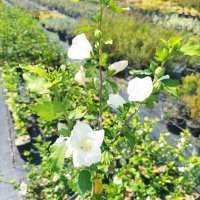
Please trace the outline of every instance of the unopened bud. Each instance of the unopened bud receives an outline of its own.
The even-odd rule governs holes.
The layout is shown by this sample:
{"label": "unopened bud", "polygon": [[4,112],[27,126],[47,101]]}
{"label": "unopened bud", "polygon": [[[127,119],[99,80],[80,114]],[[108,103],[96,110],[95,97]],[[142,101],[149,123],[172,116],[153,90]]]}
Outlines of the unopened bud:
{"label": "unopened bud", "polygon": [[95,30],[94,36],[96,40],[101,40],[103,38],[103,34],[102,31],[99,30]]}
{"label": "unopened bud", "polygon": [[153,87],[153,92],[160,92],[158,91],[162,90],[163,87],[161,81],[160,83],[159,81],[155,83]]}
{"label": "unopened bud", "polygon": [[159,78],[164,75],[165,71],[166,70],[162,67],[158,67],[155,71],[155,74],[157,78]]}

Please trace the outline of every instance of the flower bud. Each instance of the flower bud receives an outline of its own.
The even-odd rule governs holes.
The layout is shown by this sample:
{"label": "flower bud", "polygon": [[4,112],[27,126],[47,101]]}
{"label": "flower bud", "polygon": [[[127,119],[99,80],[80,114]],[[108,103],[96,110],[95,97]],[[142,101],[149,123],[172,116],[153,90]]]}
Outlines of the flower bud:
{"label": "flower bud", "polygon": [[162,83],[158,81],[158,82],[155,83],[153,87],[153,92],[159,92],[162,88]]}
{"label": "flower bud", "polygon": [[96,40],[101,40],[103,38],[103,34],[102,31],[99,30],[95,30],[94,36]]}
{"label": "flower bud", "polygon": [[158,67],[155,71],[156,78],[157,76],[158,78],[164,75],[165,71],[166,70],[162,67]]}

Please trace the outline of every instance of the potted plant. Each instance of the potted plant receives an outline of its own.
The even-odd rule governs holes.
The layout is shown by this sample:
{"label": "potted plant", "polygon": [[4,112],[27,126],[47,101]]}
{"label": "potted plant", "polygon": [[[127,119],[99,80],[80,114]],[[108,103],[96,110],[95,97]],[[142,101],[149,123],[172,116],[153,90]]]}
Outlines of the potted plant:
{"label": "potted plant", "polygon": [[27,151],[30,151],[31,147],[31,139],[29,135],[20,135],[22,136],[18,136],[15,140],[15,144],[18,150],[21,157],[25,160],[26,160],[26,156],[23,154]]}
{"label": "potted plant", "polygon": [[190,74],[183,78],[183,82],[180,88],[181,97],[181,101],[184,106],[185,115],[189,117],[187,119],[186,121],[188,130],[189,130],[194,137],[199,137],[200,133],[200,75],[196,74]]}

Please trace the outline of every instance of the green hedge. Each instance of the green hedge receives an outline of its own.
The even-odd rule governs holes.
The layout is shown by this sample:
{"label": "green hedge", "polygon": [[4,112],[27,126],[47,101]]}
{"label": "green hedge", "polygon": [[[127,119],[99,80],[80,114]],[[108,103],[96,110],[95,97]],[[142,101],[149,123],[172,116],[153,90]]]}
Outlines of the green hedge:
{"label": "green hedge", "polygon": [[58,41],[50,41],[47,35],[37,21],[32,18],[32,16],[18,8],[14,7],[6,6],[2,4],[0,7],[0,25],[1,23],[0,30],[0,63],[4,62],[25,63],[38,63],[47,64],[53,66],[62,64],[65,60],[66,56],[65,54],[65,50],[60,46]]}

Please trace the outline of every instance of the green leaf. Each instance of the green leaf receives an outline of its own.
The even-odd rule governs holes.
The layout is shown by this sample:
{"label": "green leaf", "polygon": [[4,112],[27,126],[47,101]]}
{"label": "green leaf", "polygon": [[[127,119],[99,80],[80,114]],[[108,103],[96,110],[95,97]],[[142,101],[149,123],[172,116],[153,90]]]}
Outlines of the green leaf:
{"label": "green leaf", "polygon": [[169,51],[167,49],[163,48],[164,49],[160,48],[157,48],[156,51],[155,56],[155,60],[159,62],[165,62],[167,59],[169,55]]}
{"label": "green leaf", "polygon": [[50,150],[50,155],[49,160],[50,164],[50,168],[52,172],[56,172],[63,168],[64,164],[65,155],[66,151],[66,141],[63,141],[59,143],[53,143],[55,144],[51,145]]}
{"label": "green leaf", "polygon": [[84,27],[77,28],[75,31],[76,34],[80,34],[88,31],[92,31],[96,29],[96,27],[94,26],[82,26]]}
{"label": "green leaf", "polygon": [[193,45],[187,44],[183,46],[182,46],[180,50],[184,55],[195,56],[200,56],[200,45]]}
{"label": "green leaf", "polygon": [[68,115],[69,119],[76,119],[76,120],[81,118],[84,117],[84,116],[86,113],[87,112],[85,107],[83,106],[80,106],[76,107],[76,109],[70,112],[69,117]]}
{"label": "green leaf", "polygon": [[154,74],[155,71],[158,67],[158,63],[154,62],[156,61],[151,61],[149,68]]}
{"label": "green leaf", "polygon": [[154,108],[154,104],[158,102],[158,100],[154,95],[150,95],[152,96],[149,96],[145,103],[145,106],[150,109],[153,109]]}
{"label": "green leaf", "polygon": [[66,124],[62,123],[58,123],[57,127],[58,129],[59,134],[60,134],[65,137],[69,135],[70,133],[70,129]]}
{"label": "green leaf", "polygon": [[52,102],[48,100],[44,100],[40,101],[35,104],[30,105],[29,108],[40,117],[40,120],[47,121],[49,122],[55,120],[59,118],[63,115],[63,106],[61,102],[56,100],[55,100]]}
{"label": "green leaf", "polygon": [[39,94],[43,94],[48,93],[50,92],[48,88],[49,87],[51,86],[51,82],[50,84],[49,82],[44,79],[46,78],[36,76],[36,75],[28,73],[24,73],[23,76],[23,77],[27,84],[27,88],[32,92]]}
{"label": "green leaf", "polygon": [[151,75],[152,74],[150,70],[149,69],[141,70],[134,70],[134,69],[128,72],[133,75]]}
{"label": "green leaf", "polygon": [[108,54],[104,53],[101,55],[100,62],[100,66],[101,66],[105,67],[107,62],[108,56]]}
{"label": "green leaf", "polygon": [[92,189],[91,175],[90,171],[86,170],[82,170],[79,174],[78,181],[78,185],[80,189],[82,194],[86,194],[86,193],[91,191]]}
{"label": "green leaf", "polygon": [[76,3],[80,1],[81,0],[71,0]]}
{"label": "green leaf", "polygon": [[169,41],[168,44],[169,42],[169,47],[173,49],[173,48],[177,47],[180,43],[182,39],[181,37],[172,37],[172,39],[171,37]]}
{"label": "green leaf", "polygon": [[84,67],[86,71],[85,70],[86,76],[86,77],[90,78],[91,77],[95,77],[97,72],[96,66],[98,65],[92,63],[88,61],[88,63],[87,61],[84,65]]}
{"label": "green leaf", "polygon": [[96,23],[100,22],[100,17],[101,19],[100,14],[96,14],[94,15],[90,18],[92,22]]}
{"label": "green leaf", "polygon": [[110,0],[100,0],[100,1],[103,5],[107,5],[108,4]]}
{"label": "green leaf", "polygon": [[41,67],[37,66],[33,66],[29,65],[30,66],[25,66],[21,68],[28,70],[31,74],[32,73],[39,75],[41,77],[47,78],[48,76],[48,72],[47,74],[46,70]]}
{"label": "green leaf", "polygon": [[118,93],[118,88],[117,83],[113,81],[107,80],[107,81],[111,88],[114,94]]}
{"label": "green leaf", "polygon": [[170,79],[164,79],[166,80],[162,80],[161,82],[163,86],[164,91],[168,91],[166,92],[170,93],[178,98],[179,94],[178,96],[178,88],[177,86],[179,85],[179,81]]}
{"label": "green leaf", "polygon": [[122,7],[118,5],[117,4],[115,1],[111,0],[109,3],[108,7],[115,12],[123,12],[124,11]]}
{"label": "green leaf", "polygon": [[130,148],[133,149],[135,145],[136,142],[134,137],[133,136],[132,134],[131,136],[131,132],[127,130],[124,132],[124,135],[127,140],[127,142]]}

